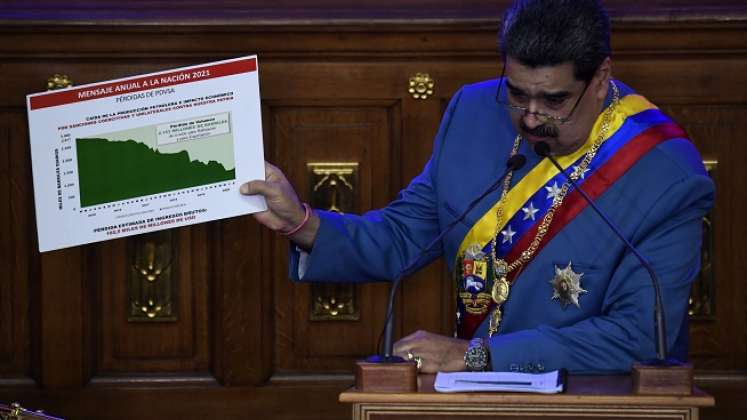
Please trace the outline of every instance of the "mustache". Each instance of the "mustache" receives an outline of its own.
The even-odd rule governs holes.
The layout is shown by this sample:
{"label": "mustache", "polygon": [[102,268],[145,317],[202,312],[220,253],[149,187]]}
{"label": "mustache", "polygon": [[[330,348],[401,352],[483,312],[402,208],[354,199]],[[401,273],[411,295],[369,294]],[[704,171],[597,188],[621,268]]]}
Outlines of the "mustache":
{"label": "mustache", "polygon": [[557,127],[550,125],[544,124],[531,129],[522,121],[520,123],[520,129],[525,133],[537,137],[553,138],[557,138],[559,134]]}

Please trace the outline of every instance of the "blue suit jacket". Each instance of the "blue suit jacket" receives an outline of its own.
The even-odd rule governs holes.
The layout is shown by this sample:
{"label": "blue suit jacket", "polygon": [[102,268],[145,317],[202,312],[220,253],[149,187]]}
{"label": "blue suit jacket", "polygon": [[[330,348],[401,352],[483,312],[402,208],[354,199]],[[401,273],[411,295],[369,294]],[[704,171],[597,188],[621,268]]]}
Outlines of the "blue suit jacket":
{"label": "blue suit jacket", "polygon": [[[493,370],[546,370],[566,368],[575,373],[629,372],[633,362],[655,357],[653,322],[653,290],[648,273],[595,213],[587,207],[541,250],[523,270],[511,288],[510,297],[503,307],[503,319],[499,332],[489,340]],[[434,143],[433,155],[423,170],[387,207],[358,216],[320,212],[321,224],[302,280],[376,281],[393,279],[443,228],[466,209],[467,204],[502,174],[516,133],[506,112],[495,104],[496,80],[463,87],[451,100]],[[639,160],[596,201],[599,206],[649,261],[661,282],[666,318],[669,353],[683,360],[687,357],[687,305],[691,283],[699,270],[702,218],[713,203],[714,186],[703,168],[701,158],[689,140],[677,139],[661,143]],[[500,190],[487,197],[422,260],[422,266],[443,255],[453,273],[456,251],[471,226],[499,199]],[[582,287],[589,292],[580,296],[580,308],[570,305],[563,310],[557,300],[551,300],[555,266],[564,267],[571,261],[575,272],[583,272]],[[540,160],[524,141],[519,151],[527,157],[527,164],[513,175],[514,185]],[[298,252],[291,253],[290,276],[298,280]],[[476,335],[487,336],[487,321],[478,330]],[[623,94],[630,90],[620,83]]]}

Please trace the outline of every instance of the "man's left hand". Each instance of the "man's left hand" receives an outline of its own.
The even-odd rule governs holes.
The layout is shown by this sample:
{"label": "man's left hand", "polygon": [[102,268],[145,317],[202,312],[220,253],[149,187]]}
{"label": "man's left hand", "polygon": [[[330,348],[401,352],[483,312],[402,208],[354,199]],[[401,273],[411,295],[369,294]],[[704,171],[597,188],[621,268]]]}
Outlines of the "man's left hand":
{"label": "man's left hand", "polygon": [[465,367],[464,356],[468,345],[468,341],[449,337],[424,331],[418,331],[401,339],[394,344],[394,354],[408,360],[408,352],[412,355],[422,358],[421,373],[431,373],[451,371],[464,371]]}

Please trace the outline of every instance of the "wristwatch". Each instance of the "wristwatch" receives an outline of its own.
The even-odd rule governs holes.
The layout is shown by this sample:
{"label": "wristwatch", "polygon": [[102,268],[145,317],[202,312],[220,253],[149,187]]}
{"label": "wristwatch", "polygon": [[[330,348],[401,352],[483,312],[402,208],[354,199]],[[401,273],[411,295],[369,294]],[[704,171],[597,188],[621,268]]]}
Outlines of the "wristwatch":
{"label": "wristwatch", "polygon": [[490,362],[490,352],[483,338],[474,338],[469,342],[468,347],[465,353],[464,358],[466,369],[469,371],[486,371]]}

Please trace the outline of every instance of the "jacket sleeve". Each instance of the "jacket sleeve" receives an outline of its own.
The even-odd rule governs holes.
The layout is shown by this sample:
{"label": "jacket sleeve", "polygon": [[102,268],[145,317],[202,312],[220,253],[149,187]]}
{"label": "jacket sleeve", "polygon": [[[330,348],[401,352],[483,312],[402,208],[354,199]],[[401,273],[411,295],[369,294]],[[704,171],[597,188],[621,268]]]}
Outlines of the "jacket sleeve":
{"label": "jacket sleeve", "polygon": [[[634,361],[654,359],[656,353],[653,314],[653,287],[648,273],[631,253],[626,253],[618,266],[614,269],[604,296],[600,315],[588,318],[569,326],[555,328],[545,325],[492,337],[489,341],[493,370],[553,370],[563,368],[575,373],[612,373],[629,372]],[[697,275],[700,264],[700,246],[702,235],[702,217],[711,206],[713,199],[713,184],[706,175],[684,177],[667,189],[652,205],[647,214],[658,215],[645,221],[637,231],[632,241],[639,251],[648,258],[660,282],[666,321],[668,350],[673,349],[683,328],[687,329],[687,305],[692,279]]]}
{"label": "jacket sleeve", "polygon": [[[433,181],[433,174],[439,162],[440,151],[449,131],[451,121],[461,95],[461,90],[453,97],[442,119],[434,144],[433,154],[421,173],[398,195],[397,199],[382,209],[370,211],[362,215],[340,214],[324,211],[318,211],[321,223],[316,239],[302,269],[303,277],[299,276],[300,252],[291,243],[289,268],[289,275],[292,280],[313,281],[378,281],[394,279],[405,266],[418,256],[422,249],[439,234],[439,226],[437,203],[437,189]],[[426,253],[416,268],[422,267],[442,254],[441,244]]]}

